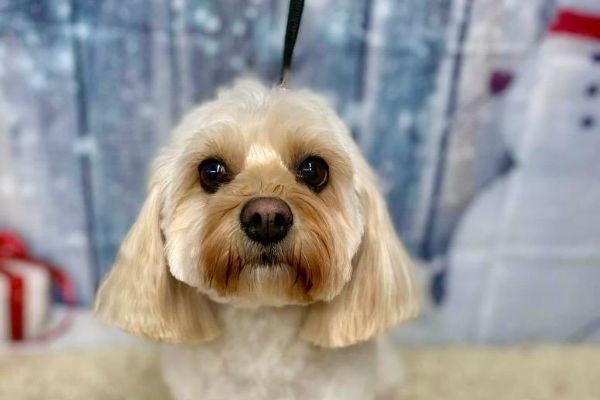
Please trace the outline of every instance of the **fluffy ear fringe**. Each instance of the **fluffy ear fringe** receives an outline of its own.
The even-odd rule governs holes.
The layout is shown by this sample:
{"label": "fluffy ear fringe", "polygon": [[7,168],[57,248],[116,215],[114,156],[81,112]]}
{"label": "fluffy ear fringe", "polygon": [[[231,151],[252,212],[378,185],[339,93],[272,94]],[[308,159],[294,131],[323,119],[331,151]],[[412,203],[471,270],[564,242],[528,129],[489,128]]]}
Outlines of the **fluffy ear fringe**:
{"label": "fluffy ear fringe", "polygon": [[411,262],[405,250],[395,234],[384,200],[375,184],[375,177],[366,163],[361,161],[358,170],[361,174],[357,177],[356,188],[361,204],[363,217],[365,221],[362,243],[353,261],[353,274],[350,281],[338,296],[329,302],[323,302],[312,305],[300,334],[302,338],[316,345],[324,347],[344,347],[372,338],[378,333],[417,315],[419,310],[419,304],[412,274]]}
{"label": "fluffy ear fringe", "polygon": [[158,187],[154,184],[136,222],[122,243],[116,262],[108,276],[102,284],[96,297],[95,312],[104,322],[118,326],[135,335],[149,339],[177,343],[196,343],[210,340],[218,336],[219,330],[208,301],[194,288],[175,279],[171,274],[165,259],[163,238],[160,230],[161,194]]}

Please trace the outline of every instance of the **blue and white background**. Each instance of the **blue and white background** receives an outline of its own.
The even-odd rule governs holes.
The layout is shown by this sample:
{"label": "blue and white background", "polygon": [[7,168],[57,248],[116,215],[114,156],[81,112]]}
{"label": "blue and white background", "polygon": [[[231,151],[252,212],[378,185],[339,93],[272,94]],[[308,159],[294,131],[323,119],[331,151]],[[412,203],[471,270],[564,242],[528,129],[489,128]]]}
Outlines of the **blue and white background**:
{"label": "blue and white background", "polygon": [[[582,240],[563,235],[547,246],[560,250],[551,263],[540,262],[547,253],[545,244],[536,247],[523,240],[526,256],[508,262],[496,249],[513,246],[499,236],[485,243],[471,240],[499,219],[512,227],[527,221],[527,228],[536,231],[561,230],[560,224],[592,218],[600,203],[582,207],[567,200],[553,209],[551,195],[534,194],[526,200],[501,194],[477,217],[468,217],[480,198],[520,166],[513,139],[535,130],[535,122],[525,118],[531,90],[517,88],[531,88],[544,66],[535,63],[556,6],[553,0],[308,0],[294,59],[294,84],[308,86],[326,95],[350,126],[358,143],[378,172],[398,231],[414,257],[422,260],[425,292],[429,299],[422,318],[403,332],[410,340],[431,342],[468,341],[497,343],[539,340],[599,340],[600,332],[600,228],[590,229]],[[81,305],[89,304],[143,200],[148,163],[180,116],[195,104],[212,97],[218,87],[248,72],[272,83],[277,80],[288,1],[277,0],[0,0],[0,227],[16,230],[28,240],[34,253],[63,267],[74,277]],[[598,190],[600,174],[592,168],[572,195],[582,197]],[[583,73],[587,85],[600,84],[597,65]],[[559,174],[548,168],[536,174],[534,179],[552,179]],[[600,120],[585,129],[600,138]],[[595,102],[589,113],[599,113],[598,97],[585,100]],[[559,217],[552,219],[535,213],[541,209]],[[561,107],[559,96],[545,108]],[[578,147],[575,134],[565,146]],[[518,207],[527,204],[524,216]]]}

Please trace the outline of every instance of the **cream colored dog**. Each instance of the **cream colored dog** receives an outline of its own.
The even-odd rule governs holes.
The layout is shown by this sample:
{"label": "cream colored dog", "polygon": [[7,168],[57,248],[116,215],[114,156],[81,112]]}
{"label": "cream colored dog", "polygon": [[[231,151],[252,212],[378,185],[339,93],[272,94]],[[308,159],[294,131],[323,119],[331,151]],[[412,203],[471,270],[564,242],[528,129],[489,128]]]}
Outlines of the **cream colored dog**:
{"label": "cream colored dog", "polygon": [[408,257],[396,236],[373,173],[355,145],[344,123],[320,97],[308,91],[266,87],[256,81],[242,81],[219,93],[218,98],[192,111],[174,131],[172,142],[157,156],[149,186],[149,193],[136,223],[125,238],[115,265],[98,292],[95,311],[107,322],[146,338],[172,343],[164,346],[162,369],[173,395],[177,400],[266,399],[373,399],[392,395],[399,385],[400,372],[393,351],[376,334],[416,314],[418,308]]}

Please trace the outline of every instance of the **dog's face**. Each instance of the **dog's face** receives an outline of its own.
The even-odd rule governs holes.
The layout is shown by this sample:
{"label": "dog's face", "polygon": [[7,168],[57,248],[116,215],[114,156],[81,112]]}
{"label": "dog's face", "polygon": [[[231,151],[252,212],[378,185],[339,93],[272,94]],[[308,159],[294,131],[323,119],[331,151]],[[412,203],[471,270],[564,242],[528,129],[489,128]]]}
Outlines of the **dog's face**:
{"label": "dog's face", "polygon": [[[256,82],[243,82],[188,115],[175,131],[171,143],[157,158],[150,184],[150,193],[138,220],[123,243],[116,265],[99,293],[96,310],[108,319],[140,335],[173,341],[211,339],[218,330],[210,310],[212,301],[237,305],[281,306],[290,304],[311,305],[303,331],[304,337],[318,344],[336,346],[349,344],[370,337],[377,331],[414,313],[413,291],[406,256],[395,236],[369,167],[360,154],[343,123],[322,99],[308,92],[266,88]],[[135,308],[126,315],[125,305]]]}
{"label": "dog's face", "polygon": [[229,102],[218,101],[207,105],[181,126],[173,146],[163,154],[161,161],[168,176],[165,180],[166,206],[163,211],[162,226],[170,270],[176,278],[198,288],[212,299],[222,302],[246,301],[262,305],[305,304],[320,300],[330,300],[338,294],[351,277],[351,260],[357,250],[363,232],[358,196],[354,188],[354,167],[352,157],[344,147],[339,125],[326,108],[277,88],[266,101],[233,100]]}

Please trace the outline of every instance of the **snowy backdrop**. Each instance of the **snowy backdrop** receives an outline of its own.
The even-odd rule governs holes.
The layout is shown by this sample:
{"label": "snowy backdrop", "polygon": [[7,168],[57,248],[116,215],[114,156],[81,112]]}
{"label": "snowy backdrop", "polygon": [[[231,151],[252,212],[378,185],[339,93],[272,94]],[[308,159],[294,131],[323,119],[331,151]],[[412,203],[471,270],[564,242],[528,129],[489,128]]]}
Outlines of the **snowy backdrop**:
{"label": "snowy backdrop", "polygon": [[[538,52],[557,4],[551,0],[308,0],[294,60],[294,84],[308,86],[326,94],[350,126],[356,139],[378,172],[400,235],[416,258],[423,260],[429,304],[420,322],[405,333],[426,341],[588,340],[597,337],[596,320],[600,315],[600,237],[597,228],[585,237],[599,246],[587,246],[578,261],[581,268],[570,268],[569,254],[579,251],[578,242],[566,247],[551,268],[561,271],[544,282],[535,277],[545,275],[544,266],[502,269],[506,261],[472,259],[471,254],[486,252],[491,243],[473,244],[468,238],[479,236],[478,226],[504,217],[500,211],[516,206],[504,197],[488,207],[470,229],[461,222],[480,192],[515,169],[514,137],[526,129],[525,109],[513,109],[529,92],[514,84]],[[36,254],[64,267],[75,279],[81,304],[88,304],[143,201],[147,165],[180,116],[195,104],[213,96],[216,88],[248,72],[274,83],[278,75],[287,0],[0,0],[0,228],[12,228],[26,237]],[[557,314],[540,307],[522,308],[530,295],[562,304]],[[502,301],[505,290],[493,285],[507,276],[515,277],[509,302]],[[599,184],[597,172],[591,172],[576,190]],[[533,194],[528,209],[544,208],[545,195]],[[531,229],[548,230],[543,216],[530,218]],[[527,256],[535,259],[545,248],[532,246]],[[570,207],[567,202],[551,212],[560,213]],[[511,127],[504,123],[517,117]],[[511,222],[518,225],[524,215]]]}

